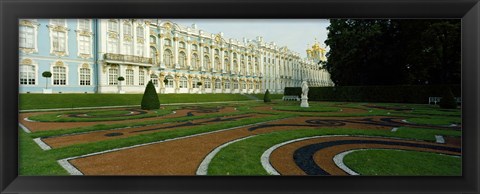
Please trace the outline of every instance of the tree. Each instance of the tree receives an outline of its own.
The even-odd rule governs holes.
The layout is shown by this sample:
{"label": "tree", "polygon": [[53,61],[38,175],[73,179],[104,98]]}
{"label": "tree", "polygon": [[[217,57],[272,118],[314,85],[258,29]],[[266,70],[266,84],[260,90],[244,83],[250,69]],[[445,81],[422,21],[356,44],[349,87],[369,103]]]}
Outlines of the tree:
{"label": "tree", "polygon": [[457,106],[456,102],[454,98],[454,96],[451,90],[448,88],[445,92],[443,96],[442,97],[441,101],[439,103],[440,108],[449,109],[455,109]]}
{"label": "tree", "polygon": [[202,86],[202,82],[197,82],[197,84],[196,82],[197,86]]}
{"label": "tree", "polygon": [[122,89],[121,86],[121,82],[125,80],[125,78],[121,76],[120,75],[117,79],[119,82],[119,90],[121,94]]}
{"label": "tree", "polygon": [[44,89],[48,89],[48,80],[52,75],[53,74],[49,71],[45,71],[42,73],[42,77],[45,77],[47,79],[46,84],[46,88]]}
{"label": "tree", "polygon": [[264,98],[263,99],[265,103],[267,102],[271,102],[269,90],[267,89],[264,95]]}
{"label": "tree", "polygon": [[142,99],[141,104],[141,108],[144,110],[160,109],[160,104],[159,99],[152,81],[149,81],[145,89]]}
{"label": "tree", "polygon": [[325,67],[331,75],[332,81],[338,86],[367,85],[433,84],[460,84],[460,41],[460,20],[428,20],[352,19],[332,19],[328,28],[328,37],[325,43],[331,48],[327,54],[328,60]]}

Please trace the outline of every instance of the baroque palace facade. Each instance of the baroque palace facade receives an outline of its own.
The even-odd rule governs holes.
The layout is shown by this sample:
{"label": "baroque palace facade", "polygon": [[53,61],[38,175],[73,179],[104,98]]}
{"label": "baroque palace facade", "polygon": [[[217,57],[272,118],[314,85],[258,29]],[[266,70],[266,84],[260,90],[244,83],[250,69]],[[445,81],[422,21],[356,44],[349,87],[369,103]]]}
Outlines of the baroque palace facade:
{"label": "baroque palace facade", "polygon": [[[333,86],[328,72],[322,68],[320,61],[325,61],[325,50],[316,43],[307,50],[308,57],[304,59],[286,47],[280,47],[273,43],[264,42],[263,37],[258,37],[254,40],[245,39],[241,41],[224,37],[222,33],[214,34],[198,29],[195,25],[185,27],[166,20],[150,19],[26,19],[19,22],[19,81],[20,93],[142,93],[148,81],[152,80],[158,92],[163,93],[262,93],[267,89],[273,93],[281,93],[285,87],[295,87],[301,85],[302,80],[307,81],[310,86]],[[41,76],[44,71],[52,72],[52,77],[48,79]],[[124,81],[119,81],[118,77],[123,77]]]}

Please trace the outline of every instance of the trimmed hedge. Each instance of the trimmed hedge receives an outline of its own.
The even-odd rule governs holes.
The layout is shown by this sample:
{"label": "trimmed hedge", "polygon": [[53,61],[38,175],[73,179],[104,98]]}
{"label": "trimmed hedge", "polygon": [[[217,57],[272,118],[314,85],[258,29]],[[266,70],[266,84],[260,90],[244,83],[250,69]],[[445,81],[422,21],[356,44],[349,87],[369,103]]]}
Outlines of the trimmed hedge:
{"label": "trimmed hedge", "polygon": [[152,82],[153,81],[149,81],[144,92],[141,103],[141,109],[146,110],[160,109],[160,104],[158,94],[157,96],[156,90]]}
{"label": "trimmed hedge", "polygon": [[[456,98],[461,96],[461,85],[398,85],[396,86],[349,86],[327,87],[310,87],[308,98],[312,101],[331,101],[354,102],[381,102],[404,103],[412,103],[423,104],[428,103],[428,97],[443,97],[444,91],[450,89]],[[296,95],[300,97],[301,93],[301,87],[286,87],[284,91],[284,95]]]}

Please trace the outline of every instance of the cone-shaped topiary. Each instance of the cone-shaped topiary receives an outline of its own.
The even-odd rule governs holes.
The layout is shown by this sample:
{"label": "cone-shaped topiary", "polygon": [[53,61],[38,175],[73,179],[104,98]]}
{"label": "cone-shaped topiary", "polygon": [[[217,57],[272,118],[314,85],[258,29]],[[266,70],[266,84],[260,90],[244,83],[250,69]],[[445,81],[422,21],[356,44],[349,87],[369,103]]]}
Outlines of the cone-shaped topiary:
{"label": "cone-shaped topiary", "polygon": [[264,95],[264,99],[263,99],[265,103],[267,102],[271,102],[269,90],[267,89]]}
{"label": "cone-shaped topiary", "polygon": [[144,92],[144,94],[142,98],[141,107],[144,110],[160,109],[160,104],[159,99],[152,81],[149,81]]}
{"label": "cone-shaped topiary", "polygon": [[455,109],[457,106],[456,102],[454,98],[454,96],[451,90],[449,89],[447,89],[442,97],[441,101],[439,102],[440,108],[449,109]]}

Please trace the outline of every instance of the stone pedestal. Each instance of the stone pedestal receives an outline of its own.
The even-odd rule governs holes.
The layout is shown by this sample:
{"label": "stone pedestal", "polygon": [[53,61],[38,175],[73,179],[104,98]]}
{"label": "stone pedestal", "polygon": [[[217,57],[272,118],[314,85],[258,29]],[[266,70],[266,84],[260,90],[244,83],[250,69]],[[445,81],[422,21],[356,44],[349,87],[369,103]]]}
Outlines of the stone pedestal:
{"label": "stone pedestal", "polygon": [[299,106],[304,107],[309,107],[308,101],[308,97],[302,97],[301,100],[301,105]]}

